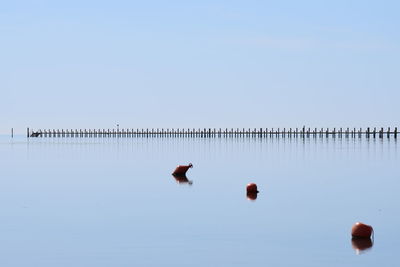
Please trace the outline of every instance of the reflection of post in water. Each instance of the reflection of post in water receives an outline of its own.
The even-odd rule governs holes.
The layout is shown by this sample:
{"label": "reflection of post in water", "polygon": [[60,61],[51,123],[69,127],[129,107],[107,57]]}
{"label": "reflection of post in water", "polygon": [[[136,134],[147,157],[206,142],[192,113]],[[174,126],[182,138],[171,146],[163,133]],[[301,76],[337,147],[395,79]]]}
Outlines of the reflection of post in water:
{"label": "reflection of post in water", "polygon": [[173,175],[175,174],[171,175],[174,177],[177,183],[182,184],[187,184],[192,185],[193,183],[193,181],[188,179],[186,175]]}
{"label": "reflection of post in water", "polygon": [[373,244],[373,240],[372,242],[371,238],[359,238],[353,237],[351,241],[353,249],[355,250],[357,255],[359,255],[366,252],[367,251],[372,248]]}

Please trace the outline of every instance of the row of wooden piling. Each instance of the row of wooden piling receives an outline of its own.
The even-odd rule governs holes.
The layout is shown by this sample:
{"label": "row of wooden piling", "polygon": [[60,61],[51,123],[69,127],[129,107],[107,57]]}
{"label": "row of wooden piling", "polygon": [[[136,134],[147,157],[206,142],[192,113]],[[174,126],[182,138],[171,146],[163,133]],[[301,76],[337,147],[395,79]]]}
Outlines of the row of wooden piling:
{"label": "row of wooden piling", "polygon": [[37,137],[70,138],[79,138],[88,137],[97,138],[120,137],[192,137],[206,138],[229,137],[318,137],[352,137],[352,138],[364,136],[368,138],[377,138],[392,137],[397,138],[398,131],[396,126],[392,131],[389,126],[386,131],[383,127],[379,129],[375,127],[372,129],[369,127],[365,129],[360,128],[358,129],[354,128],[350,129],[336,128],[331,129],[327,128],[313,129],[304,127],[302,128],[290,128],[276,129],[272,128],[246,129],[232,128],[218,129],[214,128],[194,129],[158,129],[99,129],[40,129],[35,131],[27,128],[27,137]]}

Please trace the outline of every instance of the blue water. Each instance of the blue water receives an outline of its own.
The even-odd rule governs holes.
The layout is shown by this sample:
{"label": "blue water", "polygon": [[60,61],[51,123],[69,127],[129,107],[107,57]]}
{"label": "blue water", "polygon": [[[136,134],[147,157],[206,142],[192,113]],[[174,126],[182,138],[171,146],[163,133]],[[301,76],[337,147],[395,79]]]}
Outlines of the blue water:
{"label": "blue water", "polygon": [[[297,138],[222,138],[218,139],[146,138],[127,139],[123,138],[39,139],[2,136],[0,140],[0,266],[230,266],[393,266],[397,264],[396,254],[400,246],[400,197],[399,144],[395,139]],[[373,226],[375,231],[373,247],[362,251],[353,248],[350,234],[351,226],[359,220]],[[188,179],[193,183],[178,183],[170,174],[177,165],[193,162],[194,168],[189,170]],[[260,191],[255,201],[247,200],[245,188],[249,182],[256,182]]]}

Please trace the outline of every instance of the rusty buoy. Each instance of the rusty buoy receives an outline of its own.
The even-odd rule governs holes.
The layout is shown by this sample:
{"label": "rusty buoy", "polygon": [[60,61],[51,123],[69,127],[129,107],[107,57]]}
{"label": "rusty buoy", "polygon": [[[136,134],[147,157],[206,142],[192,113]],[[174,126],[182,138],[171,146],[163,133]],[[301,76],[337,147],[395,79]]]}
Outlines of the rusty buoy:
{"label": "rusty buoy", "polygon": [[252,183],[248,184],[246,188],[248,194],[249,193],[258,193],[259,191],[257,189],[257,185],[255,183]]}
{"label": "rusty buoy", "polygon": [[193,167],[192,163],[187,164],[189,165],[178,165],[172,174],[172,175],[177,176],[185,176],[188,169]]}
{"label": "rusty buoy", "polygon": [[353,238],[370,238],[373,232],[373,230],[372,226],[359,222],[358,222],[354,224],[351,231],[351,234]]}

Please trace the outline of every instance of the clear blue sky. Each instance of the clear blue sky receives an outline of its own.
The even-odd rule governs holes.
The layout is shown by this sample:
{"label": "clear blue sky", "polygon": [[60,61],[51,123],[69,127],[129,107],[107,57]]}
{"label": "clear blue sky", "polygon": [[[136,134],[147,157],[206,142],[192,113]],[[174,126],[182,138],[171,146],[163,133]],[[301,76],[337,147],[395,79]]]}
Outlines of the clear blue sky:
{"label": "clear blue sky", "polygon": [[17,1],[3,1],[0,11],[0,133],[9,133],[11,126],[23,134],[25,127],[40,128],[110,128],[119,123],[121,127],[298,127],[305,125],[312,127],[332,127],[399,126],[400,74],[400,1],[240,1],[74,1]]}

